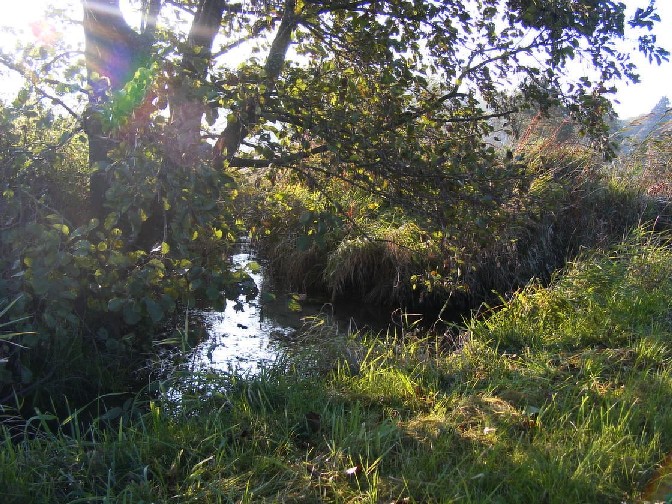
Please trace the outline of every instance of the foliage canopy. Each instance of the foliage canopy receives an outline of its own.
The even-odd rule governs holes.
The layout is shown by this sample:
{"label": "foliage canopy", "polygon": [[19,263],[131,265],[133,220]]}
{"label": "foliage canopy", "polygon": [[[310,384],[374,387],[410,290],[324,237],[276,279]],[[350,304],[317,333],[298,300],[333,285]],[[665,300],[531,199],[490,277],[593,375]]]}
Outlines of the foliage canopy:
{"label": "foliage canopy", "polygon": [[[343,178],[354,184],[397,200],[410,198],[414,206],[428,210],[443,220],[454,218],[451,202],[483,191],[486,168],[496,163],[492,148],[482,140],[493,129],[488,119],[509,116],[524,107],[547,109],[559,105],[567,108],[599,146],[609,148],[605,122],[612,110],[608,98],[619,80],[638,80],[630,55],[637,50],[658,63],[669,54],[657,45],[652,29],[659,19],[652,2],[645,2],[626,20],[624,4],[606,0],[557,0],[541,3],[525,0],[418,1],[400,0],[323,1],[319,0],[149,0],[132,3],[143,19],[136,31],[125,20],[118,0],[87,0],[83,1],[88,85],[79,87],[91,104],[81,122],[89,138],[91,164],[99,171],[108,170],[110,148],[121,146],[127,155],[140,141],[156,145],[158,161],[190,168],[208,159],[217,166],[265,168],[271,171],[287,166],[316,183],[321,175]],[[90,203],[103,217],[103,201],[112,174],[93,174]],[[631,30],[637,38],[637,48],[629,47],[623,38]],[[587,63],[592,69],[588,75],[579,75],[575,69]],[[212,154],[202,140],[206,138],[217,140]]]}

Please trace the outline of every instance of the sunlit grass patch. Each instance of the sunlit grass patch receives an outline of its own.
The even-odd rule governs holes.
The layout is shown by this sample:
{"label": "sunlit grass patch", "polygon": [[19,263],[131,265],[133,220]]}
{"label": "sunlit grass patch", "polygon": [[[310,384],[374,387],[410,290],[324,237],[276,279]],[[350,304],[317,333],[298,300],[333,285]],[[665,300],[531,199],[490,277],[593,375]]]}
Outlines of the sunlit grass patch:
{"label": "sunlit grass patch", "polygon": [[633,237],[610,255],[599,254],[587,257],[571,264],[552,286],[548,289],[534,283],[514,295],[513,299],[502,309],[477,325],[474,331],[486,333],[503,348],[515,348],[549,346],[568,347],[589,344],[618,345],[627,343],[652,324],[671,321],[668,301],[672,295],[672,254],[666,246],[652,242],[647,243],[645,237]]}
{"label": "sunlit grass patch", "polygon": [[662,450],[672,447],[669,432],[671,391],[669,350],[670,324],[670,297],[672,285],[672,252],[666,244],[645,235],[633,236],[611,254],[597,254],[573,264],[549,289],[532,285],[516,295],[506,308],[472,325],[471,332],[473,340],[485,342],[497,350],[506,363],[505,370],[482,382],[499,384],[494,392],[526,409],[532,397],[536,414],[534,445],[544,447],[544,461],[536,471],[551,468],[551,458],[559,462],[558,468],[575,482],[595,480],[591,490],[616,501],[619,494],[613,489],[627,480],[635,488],[641,488]]}

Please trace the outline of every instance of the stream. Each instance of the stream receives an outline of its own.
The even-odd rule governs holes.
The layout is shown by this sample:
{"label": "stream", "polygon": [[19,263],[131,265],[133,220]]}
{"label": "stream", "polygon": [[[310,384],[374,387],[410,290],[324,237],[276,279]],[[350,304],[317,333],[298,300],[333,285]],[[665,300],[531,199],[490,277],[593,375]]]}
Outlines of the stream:
{"label": "stream", "polygon": [[288,356],[296,346],[296,335],[317,317],[326,318],[343,334],[364,330],[385,331],[392,322],[388,310],[361,304],[331,304],[311,303],[283,293],[275,294],[263,262],[258,260],[250,243],[242,240],[237,245],[230,259],[233,269],[244,268],[257,285],[259,291],[256,297],[249,301],[242,296],[236,301],[228,301],[224,311],[203,310],[199,314],[208,335],[191,350],[183,361],[191,372],[236,372],[243,375],[255,375],[278,359]]}

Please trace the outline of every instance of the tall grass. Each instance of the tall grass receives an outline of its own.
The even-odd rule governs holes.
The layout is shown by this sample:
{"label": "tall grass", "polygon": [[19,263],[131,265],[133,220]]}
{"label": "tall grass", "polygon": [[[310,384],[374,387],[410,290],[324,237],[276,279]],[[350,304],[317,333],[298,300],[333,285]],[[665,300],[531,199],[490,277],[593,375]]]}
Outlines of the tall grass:
{"label": "tall grass", "polygon": [[[208,376],[210,394],[186,397],[176,405],[174,397],[132,402],[124,408],[105,410],[86,428],[72,416],[57,423],[47,412],[34,416],[20,437],[3,428],[0,455],[0,490],[6,502],[461,502],[473,503],[530,502],[633,502],[669,499],[661,466],[672,447],[672,260],[671,244],[641,230],[607,252],[586,253],[546,287],[534,282],[516,293],[504,307],[468,323],[461,350],[447,352],[443,335],[422,337],[416,333],[352,336],[349,355],[332,350],[267,369],[254,378],[215,374]],[[332,364],[314,366],[319,357]]]}

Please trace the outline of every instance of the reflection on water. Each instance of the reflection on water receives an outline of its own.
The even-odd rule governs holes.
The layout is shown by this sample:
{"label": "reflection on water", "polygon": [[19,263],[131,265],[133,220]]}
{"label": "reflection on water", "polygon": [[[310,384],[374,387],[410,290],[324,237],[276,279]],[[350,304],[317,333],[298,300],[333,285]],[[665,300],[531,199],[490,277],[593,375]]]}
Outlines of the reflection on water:
{"label": "reflection on water", "polygon": [[[278,338],[291,336],[295,328],[289,326],[283,326],[268,318],[264,318],[260,291],[256,298],[249,302],[241,296],[238,302],[228,301],[225,310],[221,312],[206,312],[202,314],[210,336],[195,349],[191,360],[195,368],[206,368],[222,370],[234,369],[253,374],[258,372],[259,368],[274,361],[278,353]],[[242,243],[240,252],[231,257],[233,268],[243,268],[252,278],[257,286],[261,287],[263,283],[263,268],[250,268],[249,264],[253,259],[249,244]]]}
{"label": "reflection on water", "polygon": [[384,330],[390,317],[385,310],[376,309],[369,313],[362,312],[363,306],[357,306],[359,313],[353,312],[352,307],[339,307],[335,309],[330,305],[301,303],[301,311],[293,311],[289,308],[288,297],[280,294],[272,302],[264,293],[267,284],[264,277],[264,268],[254,261],[255,257],[249,243],[241,242],[231,258],[233,268],[243,268],[252,278],[260,290],[256,298],[248,302],[242,295],[237,302],[229,300],[223,312],[205,311],[201,315],[207,328],[208,338],[197,346],[188,359],[192,371],[236,371],[243,374],[255,374],[292,349],[293,336],[304,325],[306,318],[318,315],[328,315],[342,333],[363,329],[354,320],[366,320],[367,327],[376,330]]}

